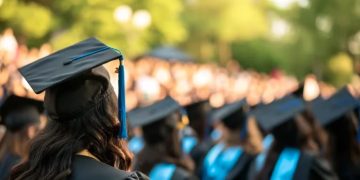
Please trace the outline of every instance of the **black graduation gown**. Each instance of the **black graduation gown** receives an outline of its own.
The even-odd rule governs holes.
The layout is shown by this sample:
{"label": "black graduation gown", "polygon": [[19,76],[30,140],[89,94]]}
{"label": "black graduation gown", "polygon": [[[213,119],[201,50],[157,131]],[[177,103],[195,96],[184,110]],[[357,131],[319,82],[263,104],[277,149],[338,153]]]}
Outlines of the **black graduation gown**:
{"label": "black graduation gown", "polygon": [[210,141],[204,141],[199,143],[191,150],[190,154],[189,154],[195,163],[196,167],[195,171],[196,175],[200,177],[202,172],[202,169],[201,169],[204,159],[206,155],[213,145],[214,144]]}
{"label": "black graduation gown", "polygon": [[343,162],[342,164],[341,162],[338,171],[338,173],[339,179],[344,180],[359,180],[360,178],[360,164],[355,165],[351,165],[351,164],[347,162]]}
{"label": "black graduation gown", "polygon": [[183,168],[177,167],[175,170],[175,171],[172,177],[171,176],[171,180],[195,180],[198,178],[196,177],[188,172],[189,171],[184,170]]}
{"label": "black graduation gown", "polygon": [[[329,163],[323,159],[320,158],[311,153],[306,152],[302,152],[299,159],[295,172],[293,176],[293,180],[305,180],[303,179],[312,180],[327,180],[338,179],[336,175],[332,170]],[[255,165],[255,161],[253,161],[250,169],[248,179],[250,180],[254,180],[256,176]],[[267,174],[267,178],[261,178],[264,179],[270,179],[271,175],[276,163],[274,163],[272,167],[271,173]]]}
{"label": "black graduation gown", "polygon": [[254,155],[249,155],[251,154],[243,153],[237,162],[236,165],[230,172],[226,177],[226,179],[232,180],[235,179],[247,179],[248,175],[248,172],[250,168],[251,163],[254,158]]}
{"label": "black graduation gown", "polygon": [[148,179],[148,177],[143,174],[139,172],[127,172],[120,170],[114,168],[108,165],[86,156],[76,155],[72,164],[72,168],[71,173],[69,177],[70,180],[131,180],[144,179]]}
{"label": "black graduation gown", "polygon": [[14,166],[21,161],[21,160],[20,156],[14,155],[15,154],[6,153],[3,159],[0,160],[0,180],[8,179],[9,178],[12,167]]}
{"label": "black graduation gown", "polygon": [[[171,177],[171,180],[194,180],[198,179],[198,178],[186,170],[180,167],[176,167],[175,171],[174,172]],[[137,163],[135,163],[134,169],[137,170],[139,170],[140,169]]]}
{"label": "black graduation gown", "polygon": [[[165,163],[166,164],[173,164],[166,159],[173,159],[171,158],[166,158],[167,156],[162,147],[160,148],[156,146],[145,146],[137,155],[135,158],[134,167],[135,170],[141,171],[148,175],[149,175],[155,166]],[[185,169],[180,166],[176,166],[175,170],[172,175],[171,178],[173,180],[183,180],[198,179],[192,173]]]}
{"label": "black graduation gown", "polygon": [[[228,180],[234,180],[236,179],[243,180],[248,178],[248,174],[251,164],[251,163],[255,157],[255,155],[249,154],[244,152],[238,159],[235,164],[235,165],[226,176],[225,179]],[[205,179],[201,173],[201,179]],[[202,168],[202,174],[204,170],[204,166]],[[203,163],[205,160],[204,158],[204,160]],[[202,164],[204,165],[204,163]]]}

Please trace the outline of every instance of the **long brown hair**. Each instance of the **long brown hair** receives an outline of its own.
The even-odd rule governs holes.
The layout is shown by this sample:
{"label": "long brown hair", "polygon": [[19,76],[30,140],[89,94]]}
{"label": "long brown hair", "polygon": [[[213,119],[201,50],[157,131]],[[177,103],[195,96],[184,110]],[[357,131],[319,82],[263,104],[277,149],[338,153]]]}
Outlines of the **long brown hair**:
{"label": "long brown hair", "polygon": [[309,142],[313,140],[311,127],[305,119],[303,114],[299,114],[272,130],[274,138],[272,145],[267,155],[264,166],[256,177],[256,179],[268,179],[279,155],[285,147],[290,147],[297,148],[301,150],[310,150],[314,151],[317,149],[311,149],[313,146],[309,146]]}
{"label": "long brown hair", "polygon": [[192,160],[187,158],[183,153],[180,145],[179,130],[174,123],[174,118],[180,118],[180,113],[176,112],[171,115],[165,118],[158,121],[142,127],[145,143],[146,144],[143,150],[139,152],[136,158],[135,169],[143,172],[148,174],[151,170],[156,164],[164,162],[168,163],[172,163],[187,170],[191,171],[194,169]]}
{"label": "long brown hair", "polygon": [[328,146],[326,156],[330,161],[334,168],[338,171],[345,162],[348,165],[356,165],[360,164],[360,147],[356,139],[356,134],[357,132],[355,124],[357,120],[353,112],[350,112],[345,115],[341,117],[334,121],[326,127],[328,134]]}
{"label": "long brown hair", "polygon": [[29,144],[30,138],[28,135],[28,126],[20,130],[15,132],[12,132],[8,130],[7,129],[0,143],[0,159],[3,159],[6,154],[9,153],[18,156],[23,159],[27,157],[29,150]]}
{"label": "long brown hair", "polygon": [[71,174],[71,165],[75,154],[84,149],[86,149],[102,162],[119,169],[128,170],[131,164],[132,156],[128,150],[125,142],[117,138],[118,123],[117,116],[117,103],[114,91],[105,96],[102,100],[86,113],[82,116],[78,118],[69,120],[51,120],[47,126],[33,141],[30,150],[29,159],[15,168],[12,172],[10,179],[20,179],[18,180],[37,179],[48,180],[58,178],[61,173],[68,172],[61,179],[66,179],[66,175]]}

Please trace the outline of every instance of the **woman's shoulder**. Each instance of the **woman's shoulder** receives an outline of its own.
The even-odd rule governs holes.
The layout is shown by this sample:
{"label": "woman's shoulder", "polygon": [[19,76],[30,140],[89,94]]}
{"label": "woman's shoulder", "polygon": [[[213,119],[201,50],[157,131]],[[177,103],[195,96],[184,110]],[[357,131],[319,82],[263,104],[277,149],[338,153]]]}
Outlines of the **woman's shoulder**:
{"label": "woman's shoulder", "polygon": [[325,159],[316,154],[309,152],[305,152],[300,162],[301,162],[301,166],[305,168],[306,170],[306,166],[309,170],[309,178],[312,179],[338,179],[337,176],[331,166],[329,162]]}
{"label": "woman's shoulder", "polygon": [[115,168],[104,163],[100,162],[88,157],[83,156],[79,156],[77,155],[74,160],[73,163],[70,178],[72,180],[78,180],[82,179],[93,180],[97,179],[118,180],[126,180],[147,179],[149,178],[145,175],[139,172],[128,172],[121,170]]}

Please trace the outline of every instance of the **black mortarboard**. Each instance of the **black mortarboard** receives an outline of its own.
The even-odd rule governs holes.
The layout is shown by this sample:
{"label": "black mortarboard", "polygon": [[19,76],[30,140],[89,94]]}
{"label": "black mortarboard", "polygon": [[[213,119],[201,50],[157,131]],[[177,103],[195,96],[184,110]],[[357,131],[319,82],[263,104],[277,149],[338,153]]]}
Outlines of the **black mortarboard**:
{"label": "black mortarboard", "polygon": [[359,107],[359,101],[353,97],[350,93],[347,88],[343,88],[340,90],[330,98],[326,100],[324,100],[313,105],[312,109],[315,117],[319,121],[321,125],[326,125],[332,122],[340,117],[346,113]]}
{"label": "black mortarboard", "polygon": [[128,115],[129,120],[132,127],[143,126],[156,122],[163,119],[173,113],[173,112],[180,111],[181,107],[174,99],[169,96],[164,99],[159,101],[158,101],[151,105],[139,108],[136,109],[129,112]]}
{"label": "black mortarboard", "polygon": [[191,123],[191,121],[195,121],[197,120],[196,118],[200,115],[198,114],[203,114],[209,112],[211,108],[211,107],[208,100],[202,100],[204,101],[200,101],[187,105],[184,107]]}
{"label": "black mortarboard", "polygon": [[[64,108],[64,111],[59,112],[58,102],[51,101],[61,101],[60,97],[56,99],[54,94],[59,94],[55,89],[61,89],[69,95],[68,97],[72,97],[76,98],[76,103],[75,100],[67,102],[68,105],[72,104],[71,107],[78,108],[82,107],[82,110],[90,109],[104,97],[107,91],[113,90],[109,80],[109,76],[107,72],[101,65],[115,59],[120,59],[119,74],[119,97],[118,101],[119,109],[119,119],[121,124],[121,128],[118,135],[122,138],[127,138],[126,119],[124,77],[123,55],[118,51],[108,46],[94,38],[90,38],[80,42],[49,55],[19,69],[20,72],[24,77],[35,92],[39,93],[46,90],[45,97],[45,107],[50,109],[49,115],[51,118],[72,117],[68,115],[80,114],[69,108]],[[73,95],[71,87],[78,89],[73,89]],[[100,91],[104,89],[105,87],[106,91]],[[67,86],[64,91],[65,85]],[[67,111],[72,113],[67,113]]]}
{"label": "black mortarboard", "polygon": [[299,98],[303,98],[304,96],[304,90],[305,84],[306,83],[302,82],[300,83],[299,83],[298,87],[295,91],[290,94],[294,94],[293,95]]}
{"label": "black mortarboard", "polygon": [[289,120],[297,114],[305,110],[305,105],[303,100],[294,96],[295,95],[289,95],[279,100],[274,101],[268,105],[264,105],[253,110],[250,114],[254,115],[256,119],[259,124],[264,130],[269,132],[270,131],[276,127]]}
{"label": "black mortarboard", "polygon": [[204,100],[193,103],[192,103],[184,107],[186,111],[186,113],[189,119],[189,123],[190,127],[192,127],[200,137],[204,135],[205,135],[205,130],[209,114],[211,110],[211,108],[210,104],[208,100]]}
{"label": "black mortarboard", "polygon": [[220,120],[227,127],[231,129],[236,129],[241,128],[241,132],[240,137],[242,139],[246,138],[247,132],[247,113],[245,108],[247,104],[245,100],[240,100],[226,105],[214,111],[211,117],[211,122],[214,123]]}
{"label": "black mortarboard", "polygon": [[166,60],[175,61],[173,60],[178,60],[186,62],[190,62],[192,58],[189,55],[174,47],[168,46],[161,46],[163,47],[159,47],[146,54],[146,56],[154,57]]}
{"label": "black mortarboard", "polygon": [[1,124],[4,124],[8,130],[13,131],[13,132],[21,129],[27,125],[30,124],[34,123],[38,123],[40,120],[40,113],[43,112],[43,102],[37,100],[24,97],[16,96],[18,95],[11,94],[11,95],[4,97],[0,102],[0,106]]}
{"label": "black mortarboard", "polygon": [[220,108],[213,111],[210,119],[211,123],[214,123],[218,121],[222,120],[228,116],[229,116],[234,113],[238,111],[238,110],[242,110],[242,108],[246,105],[246,101],[245,100],[241,100],[230,104],[227,104]]}

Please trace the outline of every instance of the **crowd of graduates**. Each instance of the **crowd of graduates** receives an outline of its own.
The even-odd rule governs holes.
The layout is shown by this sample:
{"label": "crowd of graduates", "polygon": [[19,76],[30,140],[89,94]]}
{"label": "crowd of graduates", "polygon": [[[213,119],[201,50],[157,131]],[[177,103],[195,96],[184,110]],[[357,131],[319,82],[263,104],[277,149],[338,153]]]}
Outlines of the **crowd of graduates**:
{"label": "crowd of graduates", "polygon": [[[13,37],[11,30],[6,30],[0,37],[0,86],[0,106],[1,124],[3,128],[0,145],[0,179],[188,179],[360,179],[360,113],[360,92],[356,85],[350,84],[337,90],[309,75],[301,84],[294,78],[276,70],[267,75],[250,70],[245,70],[231,62],[225,67],[219,67],[212,64],[200,64],[144,55],[134,60],[109,61],[113,59],[121,59],[122,55],[95,39],[89,39],[54,53],[49,45],[44,45],[40,48],[28,50]],[[83,63],[80,67],[77,63]]]}

